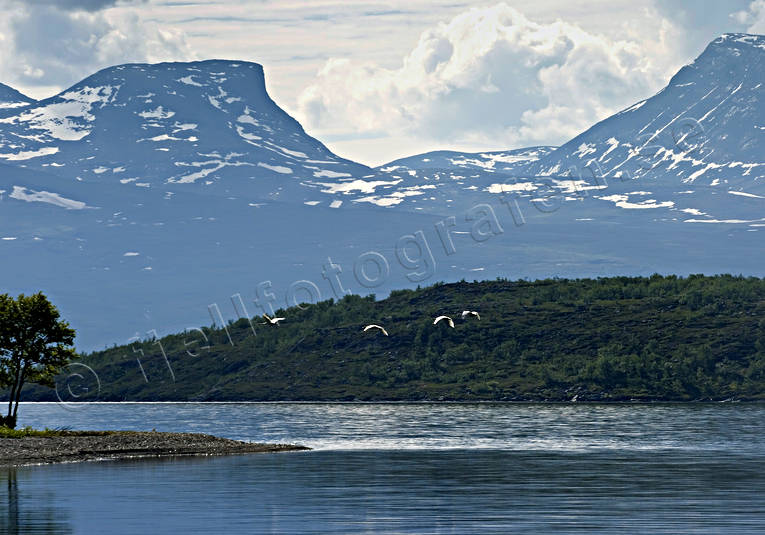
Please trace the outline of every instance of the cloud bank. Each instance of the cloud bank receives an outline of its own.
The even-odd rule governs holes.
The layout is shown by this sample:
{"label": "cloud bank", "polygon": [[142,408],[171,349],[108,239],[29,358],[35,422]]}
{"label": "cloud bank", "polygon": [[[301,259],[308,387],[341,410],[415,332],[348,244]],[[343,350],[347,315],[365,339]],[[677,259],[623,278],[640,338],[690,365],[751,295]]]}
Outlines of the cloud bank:
{"label": "cloud bank", "polygon": [[120,4],[139,3],[144,3],[148,0],[26,0],[26,4],[34,6],[36,5],[53,6],[63,10],[74,10],[97,11]]}
{"label": "cloud bank", "polygon": [[477,2],[438,2],[434,0],[390,0],[382,4],[377,0],[321,0],[311,1],[253,0],[218,0],[214,2],[151,0],[0,0],[0,80],[37,99],[51,95],[101,68],[125,62],[181,61],[216,57],[254,61],[265,65],[269,93],[313,134],[343,156],[368,163],[382,163],[404,155],[436,149],[481,150],[560,143],[609,115],[658,91],[678,68],[692,60],[710,40],[727,31],[765,32],[765,0],[699,0],[683,3],[672,0],[592,0],[584,3],[559,0],[522,0],[471,9]]}
{"label": "cloud bank", "polygon": [[738,22],[746,25],[748,33],[762,34],[765,33],[765,0],[753,0],[746,11],[741,11],[733,14],[733,18]]}
{"label": "cloud bank", "polygon": [[362,136],[387,132],[456,143],[480,143],[486,146],[514,146],[564,142],[599,120],[649,95],[664,84],[677,63],[665,53],[674,28],[664,20],[653,29],[653,39],[615,39],[587,32],[577,25],[559,21],[543,24],[534,22],[512,7],[504,3],[492,7],[471,9],[425,32],[397,69],[387,69],[371,63],[359,63],[338,59],[329,60],[318,74],[317,80],[299,96],[299,114],[309,127],[321,132],[338,133],[343,130]]}
{"label": "cloud bank", "polygon": [[0,0],[0,7],[6,16],[0,22],[0,80],[26,92],[44,92],[48,89],[66,86],[104,67],[130,62],[151,62],[190,59],[194,57],[182,32],[144,21],[136,11],[117,8],[105,9],[123,3],[114,1],[79,0],[59,3],[37,0],[23,3],[11,0]]}

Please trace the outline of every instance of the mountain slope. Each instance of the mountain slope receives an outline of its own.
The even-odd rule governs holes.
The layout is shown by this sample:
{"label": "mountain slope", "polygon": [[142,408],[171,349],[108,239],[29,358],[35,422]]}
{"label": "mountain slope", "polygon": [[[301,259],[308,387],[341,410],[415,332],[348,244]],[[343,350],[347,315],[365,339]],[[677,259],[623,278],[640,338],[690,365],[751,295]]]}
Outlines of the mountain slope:
{"label": "mountain slope", "polygon": [[553,151],[557,147],[545,146],[539,146],[505,151],[489,151],[474,153],[470,153],[454,151],[435,151],[398,159],[378,167],[379,169],[395,171],[421,170],[428,169],[457,169],[467,171],[484,171],[511,174],[521,166],[540,159]]}
{"label": "mountain slope", "polygon": [[373,173],[369,168],[337,157],[318,141],[307,135],[299,124],[272,101],[266,91],[262,66],[253,63],[212,60],[199,62],[149,65],[139,64],[123,65],[102,70],[58,95],[0,118],[0,158],[71,179],[128,184],[174,191],[201,190],[217,194],[237,194],[253,198],[277,198],[287,190],[311,189],[300,182],[334,182],[337,178]]}
{"label": "mountain slope", "polygon": [[[261,67],[244,61],[127,65],[99,72],[55,97],[0,112],[0,253],[7,261],[1,266],[2,292],[46,291],[79,330],[79,348],[94,348],[152,331],[165,333],[213,320],[216,324],[242,316],[242,302],[252,311],[268,312],[274,301],[286,305],[341,296],[347,291],[383,295],[392,290],[441,280],[649,275],[654,272],[764,275],[765,196],[756,160],[764,132],[759,94],[764,70],[753,68],[762,56],[761,38],[726,36],[680,73],[664,91],[641,106],[603,121],[560,149],[543,147],[476,154],[441,152],[407,158],[375,170],[334,156],[267,96]],[[690,114],[690,106],[709,137],[700,149],[688,149],[675,168],[666,164],[627,177],[619,168],[606,178],[588,172],[621,164],[624,170],[646,159],[631,156],[635,139],[650,130],[661,140]],[[710,181],[706,172],[686,181],[713,161],[723,167],[707,170],[727,175]],[[692,161],[689,150],[715,149],[701,165]],[[708,106],[722,89],[734,82],[727,99]],[[592,166],[567,172],[568,163]],[[660,161],[669,149],[656,149]],[[208,308],[220,303],[220,316]]]}
{"label": "mountain slope", "polygon": [[[477,183],[475,190],[502,195],[510,194],[547,212],[566,206],[587,220],[600,220],[609,214],[620,213],[632,220],[637,212],[648,226],[661,219],[689,225],[734,225],[755,233],[765,222],[765,109],[763,102],[765,76],[765,35],[726,34],[713,41],[694,62],[680,70],[658,94],[604,120],[555,150],[513,168],[509,177],[495,176],[491,183]],[[462,165],[452,165],[450,169],[438,171],[443,175],[465,175]],[[433,171],[422,171],[417,178],[428,180],[422,174],[438,175]]]}
{"label": "mountain slope", "polygon": [[601,176],[617,178],[663,177],[674,184],[715,186],[724,182],[737,187],[752,186],[760,190],[765,182],[765,107],[763,103],[765,76],[765,35],[727,34],[713,41],[695,61],[680,70],[661,92],[601,122],[528,167],[526,174],[587,176],[588,165]]}
{"label": "mountain slope", "polygon": [[495,185],[515,175],[530,163],[551,152],[555,147],[540,146],[513,150],[472,153],[452,151],[435,151],[399,159],[377,167],[378,171],[390,174],[393,181],[353,200],[357,203],[362,202],[383,206],[393,206],[403,209],[422,211],[433,213],[442,213],[446,210],[464,209],[475,204],[481,198],[485,198]]}
{"label": "mountain slope", "polygon": [[4,84],[0,83],[0,114],[2,114],[9,109],[22,107],[34,103],[34,100],[24,95],[18,91]]}
{"label": "mountain slope", "polygon": [[[406,195],[412,183],[426,184],[429,204],[415,195],[396,204],[429,208],[445,204],[466,206],[489,194],[511,193],[532,203],[555,197],[555,205],[575,204],[582,217],[598,217],[606,205],[611,212],[641,211],[664,218],[672,218],[691,223],[763,224],[765,193],[765,107],[762,100],[765,87],[765,35],[727,34],[713,41],[696,60],[679,71],[661,92],[600,122],[557,149],[543,147],[497,155],[493,153],[465,154],[443,151],[403,158],[380,168],[403,178],[382,200]],[[499,165],[504,160],[512,163]]]}

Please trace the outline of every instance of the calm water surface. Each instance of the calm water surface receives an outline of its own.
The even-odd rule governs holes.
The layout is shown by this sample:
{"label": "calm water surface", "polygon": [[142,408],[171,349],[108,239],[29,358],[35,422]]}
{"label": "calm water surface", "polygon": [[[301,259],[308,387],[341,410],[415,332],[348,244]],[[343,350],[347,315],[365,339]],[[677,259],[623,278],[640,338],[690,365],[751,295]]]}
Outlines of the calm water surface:
{"label": "calm water surface", "polygon": [[243,440],[299,443],[315,448],[311,452],[227,457],[101,462],[0,469],[0,533],[206,533],[422,533],[445,534],[496,533],[736,533],[765,533],[765,404],[635,405],[397,404],[283,404],[91,404],[71,410],[55,404],[26,404],[20,409],[21,425],[91,429],[136,429],[205,432]]}

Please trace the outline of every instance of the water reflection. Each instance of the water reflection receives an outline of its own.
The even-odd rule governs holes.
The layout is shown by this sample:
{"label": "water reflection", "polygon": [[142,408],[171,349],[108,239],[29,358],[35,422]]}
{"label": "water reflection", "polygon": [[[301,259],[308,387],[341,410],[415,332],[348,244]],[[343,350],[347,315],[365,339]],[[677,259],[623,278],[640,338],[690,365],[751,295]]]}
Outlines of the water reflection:
{"label": "water reflection", "polygon": [[4,533],[14,534],[19,533],[18,495],[18,487],[16,470],[12,468],[3,474],[7,480],[7,500],[3,502],[3,506],[6,507],[6,511],[0,512],[0,525]]}
{"label": "water reflection", "polygon": [[7,499],[0,500],[0,533],[126,533],[241,534],[262,533],[338,534],[351,533],[445,534],[570,533],[692,534],[708,533],[763,534],[765,512],[765,404],[646,405],[601,406],[460,404],[447,405],[241,404],[104,404],[58,413],[56,405],[24,405],[25,425],[103,428],[153,426],[164,430],[199,431],[252,440],[303,443],[318,448],[313,451],[289,454],[86,463],[21,468],[7,473]]}
{"label": "water reflection", "polygon": [[[27,468],[19,470],[20,481],[7,515],[11,528],[0,533],[215,534],[289,533],[312,534],[378,533],[417,534],[598,533],[694,534],[705,533],[761,534],[765,519],[765,480],[762,457],[700,452],[691,456],[683,453],[602,452],[598,453],[491,451],[323,451],[289,454],[90,463]],[[42,487],[56,494],[56,508],[50,496],[38,501]]]}
{"label": "water reflection", "polygon": [[2,467],[0,471],[0,485],[7,493],[4,499],[0,499],[0,533],[10,535],[32,535],[36,534],[57,535],[64,535],[74,533],[67,519],[67,512],[54,504],[55,494],[39,486],[39,481],[32,481],[28,489],[26,485],[27,475],[22,472],[22,491],[19,490],[19,473],[17,469],[12,467]]}

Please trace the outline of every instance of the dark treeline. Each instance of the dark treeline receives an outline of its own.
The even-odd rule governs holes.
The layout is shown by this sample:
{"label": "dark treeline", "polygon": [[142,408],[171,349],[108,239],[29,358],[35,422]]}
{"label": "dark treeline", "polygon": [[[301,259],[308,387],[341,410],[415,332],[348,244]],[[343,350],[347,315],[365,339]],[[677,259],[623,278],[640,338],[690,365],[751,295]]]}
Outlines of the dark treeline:
{"label": "dark treeline", "polygon": [[[226,330],[206,328],[86,355],[81,361],[94,368],[101,382],[100,400],[512,400],[644,400],[765,399],[765,280],[731,276],[692,276],[685,278],[655,275],[648,278],[623,277],[577,280],[506,281],[442,284],[423,289],[394,291],[386,300],[355,296],[277,312],[287,319],[278,327],[264,325],[244,319],[231,323]],[[35,388],[26,392],[26,399],[50,399],[50,392]],[[455,328],[431,322],[440,313],[454,317]],[[375,331],[361,333],[369,322],[383,325],[391,336]],[[459,319],[461,310],[478,310],[482,319]]]}

